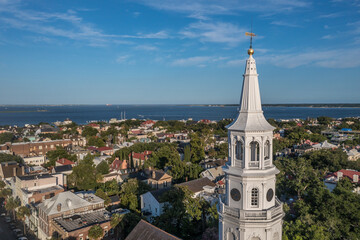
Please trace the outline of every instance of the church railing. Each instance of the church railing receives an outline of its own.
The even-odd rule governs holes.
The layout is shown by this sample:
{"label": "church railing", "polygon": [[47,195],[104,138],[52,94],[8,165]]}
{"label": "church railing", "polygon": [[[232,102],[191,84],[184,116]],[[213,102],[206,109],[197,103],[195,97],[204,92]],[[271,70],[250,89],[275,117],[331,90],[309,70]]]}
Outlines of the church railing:
{"label": "church railing", "polygon": [[270,166],[270,159],[264,161],[264,166],[266,167]]}
{"label": "church railing", "polygon": [[275,206],[267,210],[241,210],[237,208],[232,208],[228,206],[223,203],[224,199],[220,196],[219,201],[220,213],[224,213],[239,219],[244,220],[269,220],[281,214],[282,214],[282,204],[278,198],[275,198]]}
{"label": "church railing", "polygon": [[249,167],[259,167],[259,161],[254,162],[250,161],[249,163]]}

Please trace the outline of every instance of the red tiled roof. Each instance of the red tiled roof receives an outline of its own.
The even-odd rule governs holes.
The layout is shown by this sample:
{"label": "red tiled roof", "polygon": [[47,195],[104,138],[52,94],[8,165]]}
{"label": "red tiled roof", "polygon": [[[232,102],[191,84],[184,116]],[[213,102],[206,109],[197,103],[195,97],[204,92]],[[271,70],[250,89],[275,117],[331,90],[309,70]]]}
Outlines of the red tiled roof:
{"label": "red tiled roof", "polygon": [[112,150],[114,149],[110,147],[101,147],[96,149],[101,152],[101,151]]}
{"label": "red tiled roof", "polygon": [[[142,153],[137,153],[133,152],[132,155],[133,153],[133,158],[135,159],[146,160],[148,156],[152,154],[152,151],[145,151]],[[129,155],[129,159],[131,156],[131,152]]]}
{"label": "red tiled roof", "polygon": [[336,177],[338,176],[338,172],[342,172],[343,176],[343,177],[347,177],[348,178],[352,181],[353,181],[353,177],[354,175],[358,175],[360,179],[360,172],[353,170],[347,170],[343,169],[333,173],[328,174],[325,178],[328,178],[333,176]]}
{"label": "red tiled roof", "polygon": [[57,164],[58,163],[62,165],[74,165],[75,163],[65,158],[60,158],[62,159],[57,160]]}
{"label": "red tiled roof", "polygon": [[155,121],[151,120],[148,120],[144,122],[143,121],[142,125],[151,124],[155,124]]}

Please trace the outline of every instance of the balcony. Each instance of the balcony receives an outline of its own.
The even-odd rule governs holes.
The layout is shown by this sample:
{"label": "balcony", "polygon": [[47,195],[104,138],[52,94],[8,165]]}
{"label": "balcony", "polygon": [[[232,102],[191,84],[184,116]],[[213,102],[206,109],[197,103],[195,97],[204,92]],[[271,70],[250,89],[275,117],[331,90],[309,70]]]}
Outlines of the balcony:
{"label": "balcony", "polygon": [[282,214],[282,203],[276,197],[275,200],[275,206],[267,210],[241,210],[237,208],[231,208],[223,203],[223,201],[222,197],[220,197],[219,202],[219,212],[222,214],[226,214],[238,219],[243,220],[270,220]]}

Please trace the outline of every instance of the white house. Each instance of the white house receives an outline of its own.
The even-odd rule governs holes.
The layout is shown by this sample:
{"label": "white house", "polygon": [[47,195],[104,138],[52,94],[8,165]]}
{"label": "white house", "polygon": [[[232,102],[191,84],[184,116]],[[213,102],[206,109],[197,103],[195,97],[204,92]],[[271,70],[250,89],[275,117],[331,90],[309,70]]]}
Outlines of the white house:
{"label": "white house", "polygon": [[224,171],[223,173],[222,167],[213,167],[215,168],[211,168],[207,169],[199,174],[203,178],[207,177],[208,178],[212,181],[213,181],[222,176],[224,176]]}
{"label": "white house", "polygon": [[162,201],[161,198],[170,188],[164,188],[153,191],[150,191],[140,196],[141,200],[141,210],[145,216],[146,216],[150,219],[152,217],[160,216],[163,212],[163,207],[168,203]]}

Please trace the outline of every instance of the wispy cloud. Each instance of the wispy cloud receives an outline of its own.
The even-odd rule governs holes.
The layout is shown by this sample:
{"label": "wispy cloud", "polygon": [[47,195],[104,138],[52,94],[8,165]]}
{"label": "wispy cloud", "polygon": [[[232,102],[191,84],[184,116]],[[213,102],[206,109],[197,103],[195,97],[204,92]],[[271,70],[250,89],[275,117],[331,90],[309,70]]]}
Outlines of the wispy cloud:
{"label": "wispy cloud", "polygon": [[245,33],[245,29],[240,28],[234,24],[221,22],[199,22],[195,23],[192,23],[185,29],[179,32],[185,38],[197,38],[201,41],[205,42],[224,43],[230,46],[235,46],[241,42],[246,40],[244,33]]}
{"label": "wispy cloud", "polygon": [[153,51],[157,50],[159,49],[155,46],[149,45],[139,45],[133,48],[137,50]]}
{"label": "wispy cloud", "polygon": [[344,49],[322,50],[309,50],[302,53],[297,52],[286,54],[267,55],[257,58],[263,63],[269,63],[276,66],[288,68],[295,68],[301,66],[309,66],[313,65],[328,68],[345,68],[360,67],[360,58],[358,57],[360,54],[360,48],[354,48],[352,49]]}
{"label": "wispy cloud", "polygon": [[325,35],[320,39],[333,39],[334,37],[335,36],[328,34],[330,35]]}
{"label": "wispy cloud", "polygon": [[295,27],[297,28],[302,26],[295,24],[283,21],[272,21],[271,24],[274,25],[282,26],[291,27]]}
{"label": "wispy cloud", "polygon": [[305,0],[267,0],[247,1],[245,5],[244,2],[240,0],[232,0],[228,1],[220,0],[169,0],[165,1],[161,0],[136,0],[138,2],[156,9],[170,11],[178,12],[186,14],[190,17],[201,19],[207,19],[207,16],[214,15],[229,15],[236,14],[240,11],[252,12],[269,13],[267,12],[275,13],[279,12],[290,11],[296,8],[304,8],[310,6],[309,1]]}
{"label": "wispy cloud", "polygon": [[116,60],[117,63],[123,63],[128,62],[128,61],[130,57],[129,55],[120,55],[122,56],[118,56]]}
{"label": "wispy cloud", "polygon": [[131,42],[120,39],[165,39],[170,37],[166,31],[160,31],[153,33],[140,33],[133,35],[108,34],[103,32],[103,31],[92,24],[84,21],[84,19],[79,16],[77,12],[71,9],[65,12],[44,12],[21,9],[18,5],[11,5],[0,2],[0,23],[3,23],[7,27],[43,35],[43,37],[58,37],[81,41],[86,41],[91,46],[104,46],[110,43],[115,44],[129,44]]}
{"label": "wispy cloud", "polygon": [[337,13],[332,13],[320,15],[319,18],[336,18],[344,15],[344,13],[340,12],[335,12]]}
{"label": "wispy cloud", "polygon": [[176,66],[189,66],[204,67],[211,63],[222,61],[227,59],[227,57],[223,57],[205,56],[194,56],[196,57],[183,58],[174,60],[171,64],[171,65]]}

